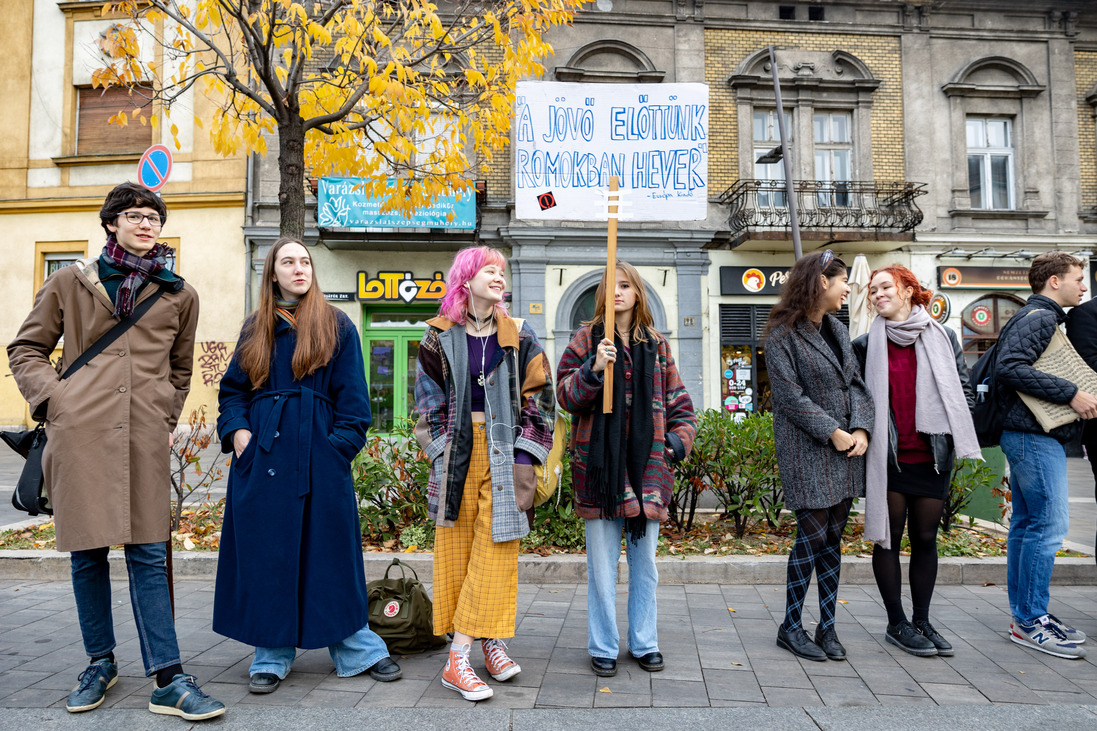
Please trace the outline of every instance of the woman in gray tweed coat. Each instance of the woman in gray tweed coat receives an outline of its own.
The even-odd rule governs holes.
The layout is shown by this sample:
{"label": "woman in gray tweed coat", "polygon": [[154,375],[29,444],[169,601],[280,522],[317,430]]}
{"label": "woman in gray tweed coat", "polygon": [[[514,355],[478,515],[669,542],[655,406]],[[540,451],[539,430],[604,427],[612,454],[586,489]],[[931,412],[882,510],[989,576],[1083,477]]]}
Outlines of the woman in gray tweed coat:
{"label": "woman in gray tweed coat", "polygon": [[[846,327],[834,316],[849,292],[846,265],[829,250],[805,255],[793,267],[767,325],[766,361],[771,385],[776,450],[786,507],[796,512],[798,534],[788,562],[786,613],[776,644],[807,660],[845,659],[846,652],[838,640],[834,627],[841,558],[841,538],[853,499],[865,495],[865,454],[873,421],[873,403],[860,374]],[[801,619],[803,603],[813,570],[817,576],[821,614],[813,643],[804,630]]]}

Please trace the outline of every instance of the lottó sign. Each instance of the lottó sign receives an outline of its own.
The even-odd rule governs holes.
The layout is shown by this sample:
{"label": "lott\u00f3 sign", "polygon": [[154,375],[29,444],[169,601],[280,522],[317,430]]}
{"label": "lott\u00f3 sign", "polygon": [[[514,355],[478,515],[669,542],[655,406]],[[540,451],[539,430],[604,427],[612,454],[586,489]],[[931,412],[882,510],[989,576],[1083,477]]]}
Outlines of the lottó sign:
{"label": "lott\u00f3 sign", "polygon": [[985,289],[1024,290],[1030,288],[1028,277],[1029,268],[1025,267],[949,266],[938,266],[939,287],[943,289]]}
{"label": "lott\u00f3 sign", "polygon": [[430,207],[418,210],[413,216],[405,216],[397,212],[382,212],[381,208],[386,198],[369,196],[362,185],[364,181],[358,178],[321,177],[318,184],[318,225],[322,228],[417,228],[476,229],[476,215],[475,194],[471,191],[458,195],[438,196]]}
{"label": "lott\u00f3 sign", "polygon": [[431,279],[417,278],[410,272],[378,272],[377,276],[371,279],[366,271],[358,271],[358,300],[363,301],[401,301],[408,304],[415,302],[434,302],[441,299],[446,293],[447,289],[442,272],[435,272]]}
{"label": "lott\u00f3 sign", "polygon": [[782,286],[788,279],[789,269],[782,267],[751,267],[725,266],[720,268],[720,295],[754,295],[758,294],[771,295],[779,294]]}
{"label": "lott\u00f3 sign", "polygon": [[934,294],[930,301],[928,310],[931,317],[939,323],[943,324],[948,320],[951,310],[951,302],[949,298],[946,294],[938,292]]}
{"label": "lott\u00f3 sign", "polygon": [[639,221],[704,220],[707,215],[709,89],[704,83],[633,84],[575,83],[523,81],[517,84],[515,112],[515,143],[516,217],[526,220],[605,221],[608,208],[600,192],[608,190],[611,177],[618,177],[623,196],[622,219]]}

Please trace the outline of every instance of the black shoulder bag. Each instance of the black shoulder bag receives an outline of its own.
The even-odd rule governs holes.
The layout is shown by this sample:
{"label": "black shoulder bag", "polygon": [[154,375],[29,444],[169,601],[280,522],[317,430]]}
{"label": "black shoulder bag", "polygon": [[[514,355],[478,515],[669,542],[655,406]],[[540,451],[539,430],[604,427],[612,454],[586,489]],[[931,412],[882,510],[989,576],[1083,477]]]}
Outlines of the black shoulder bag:
{"label": "black shoulder bag", "polygon": [[[35,429],[16,432],[0,432],[0,438],[27,460],[12,496],[12,506],[32,516],[42,514],[53,515],[53,509],[44,490],[42,459],[47,439],[43,421]],[[139,320],[163,294],[164,288],[158,287],[156,292],[139,304],[129,316],[117,323],[78,357],[61,375],[61,381],[68,378],[99,354]]]}

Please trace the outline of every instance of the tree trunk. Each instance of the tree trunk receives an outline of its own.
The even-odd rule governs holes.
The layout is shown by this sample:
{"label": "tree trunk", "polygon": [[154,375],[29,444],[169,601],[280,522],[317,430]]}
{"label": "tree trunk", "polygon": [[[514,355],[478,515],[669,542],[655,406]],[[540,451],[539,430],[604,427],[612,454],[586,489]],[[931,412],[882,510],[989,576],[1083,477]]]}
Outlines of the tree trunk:
{"label": "tree trunk", "polygon": [[298,112],[291,111],[286,120],[278,125],[279,143],[279,175],[280,179],[278,196],[280,212],[280,234],[303,241],[305,232],[304,143],[304,121]]}

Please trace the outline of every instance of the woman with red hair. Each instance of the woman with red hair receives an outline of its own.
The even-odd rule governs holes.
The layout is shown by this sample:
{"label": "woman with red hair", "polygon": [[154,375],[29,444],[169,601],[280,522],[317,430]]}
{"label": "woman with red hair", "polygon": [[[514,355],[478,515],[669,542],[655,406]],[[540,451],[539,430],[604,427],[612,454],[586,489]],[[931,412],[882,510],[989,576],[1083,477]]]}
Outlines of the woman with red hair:
{"label": "woman with red hair", "polygon": [[[865,539],[874,541],[873,570],[889,618],[885,640],[916,656],[953,655],[953,647],[929,622],[929,609],[937,573],[936,535],[949,490],[954,458],[982,458],[969,410],[974,401],[962,350],[955,333],[932,320],[926,308],[931,296],[907,267],[895,265],[872,271],[868,296],[878,315],[868,332],[852,343],[875,405],[874,434],[888,435],[888,439],[874,439],[868,444]],[[904,526],[908,527],[910,546],[909,582],[913,607],[913,623],[907,620],[902,603],[899,552]]]}

